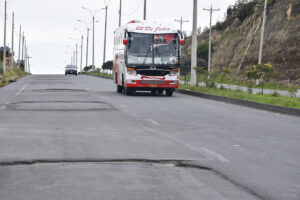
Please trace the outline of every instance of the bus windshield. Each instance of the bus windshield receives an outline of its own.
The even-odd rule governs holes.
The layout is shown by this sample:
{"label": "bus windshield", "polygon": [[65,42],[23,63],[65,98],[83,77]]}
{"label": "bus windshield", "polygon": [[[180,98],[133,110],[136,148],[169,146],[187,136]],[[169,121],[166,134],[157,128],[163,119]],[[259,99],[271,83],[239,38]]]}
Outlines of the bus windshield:
{"label": "bus windshield", "polygon": [[179,65],[179,40],[177,34],[161,34],[155,35],[151,34],[129,33],[128,43],[127,48],[127,64],[132,65],[139,65],[137,66],[146,65],[157,65],[155,66],[164,65],[170,65],[174,66]]}

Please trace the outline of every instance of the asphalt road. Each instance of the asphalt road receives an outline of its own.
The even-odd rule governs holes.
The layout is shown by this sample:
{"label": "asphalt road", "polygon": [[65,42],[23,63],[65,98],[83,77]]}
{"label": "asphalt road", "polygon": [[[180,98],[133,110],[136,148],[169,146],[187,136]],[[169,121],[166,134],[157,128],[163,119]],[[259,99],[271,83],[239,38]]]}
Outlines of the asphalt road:
{"label": "asphalt road", "polygon": [[124,96],[115,92],[115,87],[111,80],[88,76],[35,75],[23,78],[17,82],[0,89],[0,200],[45,200],[60,199],[64,200],[85,199],[120,199],[130,200],[157,199],[161,200],[172,199],[188,200],[192,199],[219,200],[263,199],[286,200],[300,200],[300,118],[223,103],[174,93],[174,97],[154,96],[145,93],[134,96]]}

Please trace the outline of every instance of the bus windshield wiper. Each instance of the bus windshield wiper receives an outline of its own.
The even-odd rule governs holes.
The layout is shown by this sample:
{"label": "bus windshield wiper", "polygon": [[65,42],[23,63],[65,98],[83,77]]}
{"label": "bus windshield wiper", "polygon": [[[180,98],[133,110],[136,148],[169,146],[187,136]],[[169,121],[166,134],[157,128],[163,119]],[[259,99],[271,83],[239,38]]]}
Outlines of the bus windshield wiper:
{"label": "bus windshield wiper", "polygon": [[145,65],[145,64],[150,52],[152,52],[152,46],[150,46],[147,51],[146,57],[145,58],[143,62],[143,65]]}

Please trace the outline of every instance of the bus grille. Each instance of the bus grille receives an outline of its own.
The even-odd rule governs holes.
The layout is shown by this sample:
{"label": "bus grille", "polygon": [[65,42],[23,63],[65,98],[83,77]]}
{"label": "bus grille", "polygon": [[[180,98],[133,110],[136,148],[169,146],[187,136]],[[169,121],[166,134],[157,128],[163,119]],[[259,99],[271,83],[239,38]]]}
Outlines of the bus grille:
{"label": "bus grille", "polygon": [[140,82],[144,84],[164,84],[167,82],[164,80],[141,80]]}

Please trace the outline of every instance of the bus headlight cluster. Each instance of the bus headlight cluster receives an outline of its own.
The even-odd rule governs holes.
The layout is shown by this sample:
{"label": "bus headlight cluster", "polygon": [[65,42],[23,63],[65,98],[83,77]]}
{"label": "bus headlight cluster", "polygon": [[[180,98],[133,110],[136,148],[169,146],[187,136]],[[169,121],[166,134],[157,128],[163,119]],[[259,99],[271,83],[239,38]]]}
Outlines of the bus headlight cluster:
{"label": "bus headlight cluster", "polygon": [[170,75],[178,75],[178,71],[170,71]]}
{"label": "bus headlight cluster", "polygon": [[170,81],[170,84],[177,84],[178,83],[177,80],[174,80]]}
{"label": "bus headlight cluster", "polygon": [[136,75],[137,74],[136,71],[127,71],[127,74],[130,75]]}
{"label": "bus headlight cluster", "polygon": [[130,84],[136,84],[136,81],[134,80],[127,80],[126,82]]}

